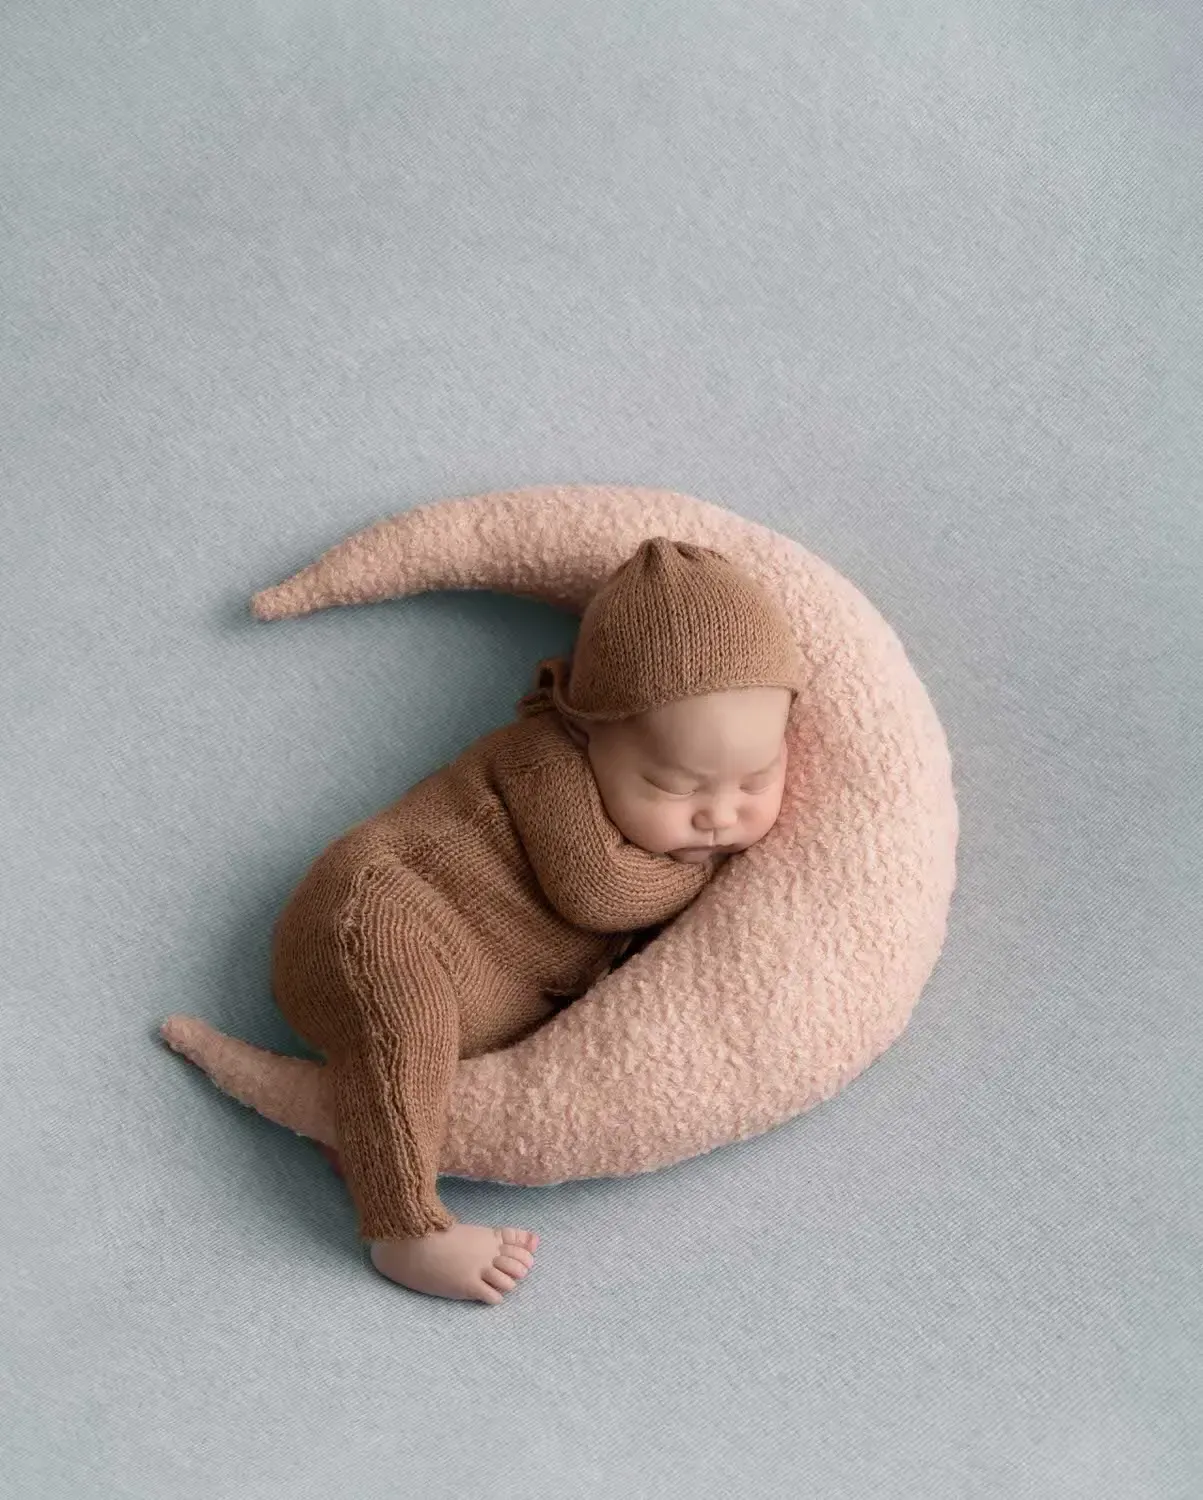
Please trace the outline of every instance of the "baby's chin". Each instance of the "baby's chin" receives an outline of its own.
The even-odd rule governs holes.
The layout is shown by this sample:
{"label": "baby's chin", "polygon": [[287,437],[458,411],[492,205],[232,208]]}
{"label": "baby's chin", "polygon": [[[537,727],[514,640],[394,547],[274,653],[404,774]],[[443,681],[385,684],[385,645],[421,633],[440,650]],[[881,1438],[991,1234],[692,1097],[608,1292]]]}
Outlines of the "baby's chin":
{"label": "baby's chin", "polygon": [[736,852],[732,849],[727,849],[706,848],[704,849],[681,849],[668,851],[670,857],[681,862],[703,864],[714,858]]}

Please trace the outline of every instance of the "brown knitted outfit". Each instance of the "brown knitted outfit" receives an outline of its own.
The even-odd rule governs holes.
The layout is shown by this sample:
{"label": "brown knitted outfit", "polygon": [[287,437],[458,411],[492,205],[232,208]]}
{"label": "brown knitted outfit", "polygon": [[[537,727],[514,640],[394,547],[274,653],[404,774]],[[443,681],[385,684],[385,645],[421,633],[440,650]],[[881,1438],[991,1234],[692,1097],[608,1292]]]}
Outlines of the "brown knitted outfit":
{"label": "brown knitted outfit", "polygon": [[798,687],[798,664],[792,632],[780,607],[718,552],[660,537],[649,540],[606,582],[585,611],[573,657],[541,662],[535,689],[519,702],[517,720],[485,736],[381,812],[352,828],[316,858],[276,923],[272,940],[272,984],[277,1003],[290,1024],[325,1057],[331,1072],[342,1163],[364,1240],[412,1238],[457,1222],[437,1197],[436,1181],[449,1097],[459,1059],[508,1046],[542,1025],[568,999],[579,997],[623,956],[643,929],[672,919],[702,890],[714,870],[645,851],[626,840],[605,812],[585,750],[566,731],[564,719],[618,720],[691,695],[754,686]]}

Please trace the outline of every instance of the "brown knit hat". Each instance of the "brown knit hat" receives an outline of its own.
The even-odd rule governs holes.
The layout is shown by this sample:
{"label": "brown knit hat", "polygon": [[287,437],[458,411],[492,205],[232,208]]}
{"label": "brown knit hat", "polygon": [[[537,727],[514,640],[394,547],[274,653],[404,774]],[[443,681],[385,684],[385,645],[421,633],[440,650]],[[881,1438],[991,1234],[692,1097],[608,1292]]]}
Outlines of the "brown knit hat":
{"label": "brown knit hat", "polygon": [[585,721],[609,721],[627,718],[687,697],[747,687],[784,687],[796,695],[800,686],[801,662],[793,632],[783,609],[769,594],[721,553],[695,544],[659,536],[648,539],[608,578],[586,607],[572,656],[540,662],[535,689],[519,703],[520,711],[527,714],[554,707],[564,715]]}

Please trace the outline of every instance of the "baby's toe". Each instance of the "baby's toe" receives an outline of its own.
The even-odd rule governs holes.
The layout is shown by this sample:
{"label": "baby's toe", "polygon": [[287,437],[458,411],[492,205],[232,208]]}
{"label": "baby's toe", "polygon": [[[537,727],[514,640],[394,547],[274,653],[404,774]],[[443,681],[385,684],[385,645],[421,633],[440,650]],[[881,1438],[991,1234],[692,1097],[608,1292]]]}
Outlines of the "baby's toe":
{"label": "baby's toe", "polygon": [[[525,1251],[516,1250],[511,1253],[501,1254],[494,1258],[493,1265],[500,1270],[519,1279],[526,1277],[534,1259]],[[526,1257],[520,1260],[519,1256]]]}
{"label": "baby's toe", "polygon": [[539,1242],[539,1236],[531,1231],[508,1227],[501,1230],[502,1240],[506,1247],[506,1253],[511,1253],[514,1247],[521,1248],[533,1254]]}
{"label": "baby's toe", "polygon": [[482,1279],[489,1286],[502,1293],[511,1291],[516,1284],[514,1278],[496,1267],[496,1265],[492,1265],[485,1268],[481,1273]]}

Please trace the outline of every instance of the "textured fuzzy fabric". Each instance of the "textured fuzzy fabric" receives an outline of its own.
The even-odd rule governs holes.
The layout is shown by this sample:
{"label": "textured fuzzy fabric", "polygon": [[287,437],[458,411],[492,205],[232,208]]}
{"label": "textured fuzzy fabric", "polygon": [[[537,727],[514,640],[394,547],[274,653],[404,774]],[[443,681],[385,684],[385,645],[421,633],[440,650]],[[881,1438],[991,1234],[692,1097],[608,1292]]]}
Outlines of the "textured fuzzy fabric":
{"label": "textured fuzzy fabric", "polygon": [[[358,532],[286,582],[254,596],[253,611],[263,621],[433,589],[489,588],[537,597],[580,611],[605,578],[649,533],[677,536],[723,552],[776,595],[792,621],[809,673],[789,721],[789,777],[779,821],[765,839],[723,869],[694,903],[644,950],[514,1047],[460,1062],[440,1169],[446,1174],[529,1185],[648,1171],[768,1130],[836,1093],[900,1034],[942,948],[955,874],[957,820],[947,743],[931,703],[891,629],[851,583],[792,541],[719,507],[668,491],[574,485],[496,493],[423,506]],[[236,1097],[303,1134],[337,1146],[321,1065],[263,1052],[185,1016],[165,1022],[163,1036]]]}

